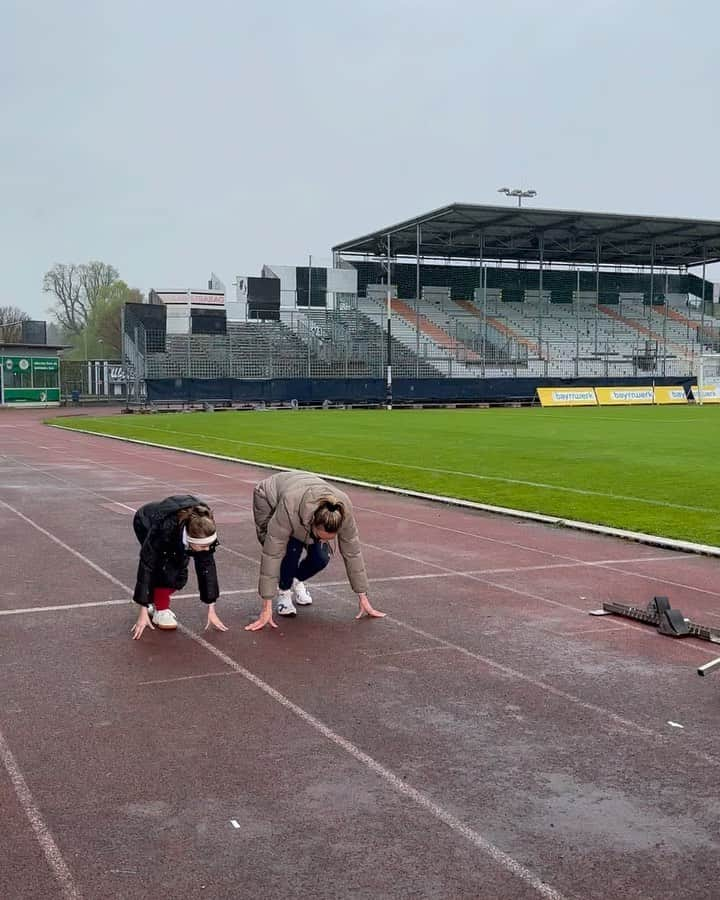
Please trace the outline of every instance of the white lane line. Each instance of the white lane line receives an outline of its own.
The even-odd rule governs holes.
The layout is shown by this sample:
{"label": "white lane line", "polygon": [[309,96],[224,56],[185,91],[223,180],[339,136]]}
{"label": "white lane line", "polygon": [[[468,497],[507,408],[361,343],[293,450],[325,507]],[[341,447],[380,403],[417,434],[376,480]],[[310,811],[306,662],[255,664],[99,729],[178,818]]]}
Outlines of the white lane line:
{"label": "white lane line", "polygon": [[[582,560],[578,557],[571,556],[505,539],[497,538],[484,534],[451,527],[394,514],[372,507],[360,506],[354,502],[353,509],[363,511],[402,522],[422,526],[436,530],[460,535],[493,544],[520,549],[524,551],[551,556],[556,558],[589,564],[590,561]],[[636,559],[622,560],[608,560],[602,562],[640,562],[648,560],[657,561],[681,558],[686,559],[695,559],[700,557],[687,553],[672,552],[660,557],[640,557]]]}
{"label": "white lane line", "polygon": [[[672,502],[592,490],[493,475],[481,474],[436,467],[429,467],[406,463],[396,463],[386,460],[342,454],[341,459],[373,463],[383,466],[439,474],[447,474],[477,480],[509,484],[517,484],[547,490],[589,496],[597,496],[655,506],[718,514],[718,509],[671,503]],[[261,447],[266,449],[287,451],[337,459],[337,454],[312,448],[291,447],[203,434],[193,432],[192,437],[245,446]],[[143,424],[143,430],[155,432],[160,435],[178,435],[184,438],[189,436],[186,432],[155,427]]]}
{"label": "white lane line", "polygon": [[7,609],[0,610],[0,616],[8,616],[61,611],[95,607],[114,606],[128,606],[129,602],[127,598],[119,600],[98,601],[70,604],[44,606]]}
{"label": "white lane line", "polygon": [[[204,648],[297,717],[316,730],[335,745],[344,750],[357,761],[378,776],[398,793],[412,801],[491,858],[495,863],[531,887],[546,900],[565,900],[564,895],[542,880],[514,858],[497,847],[481,834],[470,827],[425,794],[410,785],[351,742],[335,732],[320,720],[295,703],[250,671],[246,669],[222,651],[179,623],[177,628],[189,638]],[[90,567],[130,593],[130,588],[120,582],[78,551],[72,549],[60,539],[3,501],[2,505],[54,542],[61,546]]]}
{"label": "white lane line", "polygon": [[208,678],[234,676],[238,673],[226,670],[221,672],[207,673],[175,677],[171,678],[145,681],[136,683],[139,686],[158,685]]}
{"label": "white lane line", "polygon": [[[473,573],[461,572],[403,553],[396,552],[387,548],[365,543],[365,546],[370,546],[391,555],[444,571],[448,574],[476,581],[486,586],[491,587],[523,597],[536,600],[546,604],[578,612],[584,615],[588,613],[588,609],[579,607],[543,596],[524,589],[494,581]],[[629,622],[619,623],[618,628],[636,631],[641,634],[649,634],[646,626]],[[682,643],[684,647],[689,648],[697,652],[706,652],[703,647],[698,644],[689,643],[687,639]],[[555,568],[552,564],[549,568]]]}
{"label": "white lane line", "polygon": [[[489,668],[531,685],[587,711],[593,712],[609,719],[624,731],[629,731],[659,740],[664,743],[668,740],[665,735],[597,704],[586,701],[566,691],[511,667],[483,656],[461,645],[456,644],[410,624],[393,616],[387,616],[385,620],[428,640],[433,641],[483,664]],[[720,766],[720,759],[698,750],[685,748],[683,752],[688,753],[714,766]],[[337,593],[330,591],[332,595],[337,598]]]}
{"label": "white lane line", "polygon": [[411,800],[487,855],[497,864],[531,887],[539,894],[549,900],[562,900],[563,895],[511,856],[498,848],[480,833],[471,828],[450,812],[422,792],[414,788],[353,743],[335,732],[317,718],[238,663],[218,648],[180,624],[179,629],[188,637],[203,647],[278,703],[317,731],[379,777],[396,792]]}
{"label": "white lane line", "polygon": [[128,587],[108,572],[93,562],[81,553],[68,545],[17,509],[4,501],[0,499],[0,506],[8,510],[29,525],[52,541],[57,544],[68,553],[86,564],[97,573],[105,577],[113,583],[126,591],[130,591]]}
{"label": "white lane line", "polygon": [[361,651],[366,656],[371,659],[378,659],[393,656],[397,656],[409,654],[426,653],[431,652],[436,653],[451,650],[455,652],[454,648],[439,646],[436,644],[432,646],[404,649],[405,650],[379,652]]}
{"label": "white lane line", "polygon": [[1,730],[0,732],[0,759],[13,787],[19,803],[31,826],[37,841],[60,888],[63,900],[80,900],[81,894],[67,865],[49,827],[44,820],[19,766],[12,753]]}
{"label": "white lane line", "polygon": [[618,631],[624,631],[625,627],[622,623],[621,625],[581,629],[574,631],[558,633],[557,637],[570,638],[596,633],[606,633]]}

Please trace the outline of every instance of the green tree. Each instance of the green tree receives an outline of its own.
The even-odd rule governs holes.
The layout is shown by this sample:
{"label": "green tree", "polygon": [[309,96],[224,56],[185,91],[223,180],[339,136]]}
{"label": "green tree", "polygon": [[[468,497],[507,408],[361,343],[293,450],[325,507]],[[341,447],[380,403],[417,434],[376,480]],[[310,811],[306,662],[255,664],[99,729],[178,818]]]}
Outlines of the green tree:
{"label": "green tree", "polygon": [[85,264],[55,264],[43,277],[43,291],[55,297],[52,311],[63,330],[70,336],[79,336],[87,324],[89,317],[105,290],[119,280],[119,272],[112,266],[99,261],[92,261]]}
{"label": "green tree", "polygon": [[142,303],[144,298],[142,292],[134,288],[130,288],[123,280],[117,280],[111,284],[100,289],[87,318],[86,324],[73,341],[75,348],[73,355],[77,358],[93,358],[120,359],[122,351],[121,329],[122,307],[129,302]]}

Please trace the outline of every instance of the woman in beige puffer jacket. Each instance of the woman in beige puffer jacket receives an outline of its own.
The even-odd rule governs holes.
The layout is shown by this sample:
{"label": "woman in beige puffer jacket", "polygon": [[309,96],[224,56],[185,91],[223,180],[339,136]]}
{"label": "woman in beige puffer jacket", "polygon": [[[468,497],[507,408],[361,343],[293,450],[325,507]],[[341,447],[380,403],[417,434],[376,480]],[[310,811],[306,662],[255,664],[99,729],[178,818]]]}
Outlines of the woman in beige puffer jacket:
{"label": "woman in beige puffer jacket", "polygon": [[253,496],[253,512],[257,535],[262,547],[262,555],[258,590],[264,605],[260,617],[248,626],[246,630],[259,630],[267,624],[277,627],[272,617],[272,600],[278,595],[277,613],[285,616],[297,614],[295,605],[308,605],[313,602],[304,582],[327,566],[330,555],[330,543],[337,538],[338,549],[344,561],[349,581],[359,600],[359,618],[365,614],[372,617],[380,617],[384,615],[373,608],[367,597],[368,581],[357,528],[350,499],[343,492],[333,488],[316,475],[300,472],[281,472],[266,479],[256,486]]}

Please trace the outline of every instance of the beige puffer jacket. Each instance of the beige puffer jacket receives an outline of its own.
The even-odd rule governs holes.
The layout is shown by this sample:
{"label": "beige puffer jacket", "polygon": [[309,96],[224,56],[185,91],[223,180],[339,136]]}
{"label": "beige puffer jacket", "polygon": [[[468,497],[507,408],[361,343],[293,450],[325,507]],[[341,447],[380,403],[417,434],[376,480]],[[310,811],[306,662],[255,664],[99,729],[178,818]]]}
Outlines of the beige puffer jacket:
{"label": "beige puffer jacket", "polygon": [[258,593],[264,599],[273,599],[277,591],[281,563],[291,536],[307,545],[314,543],[311,528],[312,518],[320,500],[332,494],[344,505],[345,515],[342,527],[337,535],[338,548],[343,558],[350,583],[354,592],[360,594],[368,591],[368,581],[357,528],[351,502],[345,493],[331,486],[315,475],[299,472],[281,472],[264,480],[255,488],[253,496],[253,513],[258,539],[263,546]]}

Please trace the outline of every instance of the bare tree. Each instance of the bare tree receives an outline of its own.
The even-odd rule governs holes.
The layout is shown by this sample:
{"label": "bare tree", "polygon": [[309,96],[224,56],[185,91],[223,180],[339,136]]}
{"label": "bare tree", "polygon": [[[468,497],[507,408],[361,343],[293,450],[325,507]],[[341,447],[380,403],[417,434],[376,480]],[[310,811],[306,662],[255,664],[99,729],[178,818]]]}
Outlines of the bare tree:
{"label": "bare tree", "polygon": [[84,295],[84,301],[88,314],[92,311],[99,297],[104,294],[105,290],[119,280],[119,272],[113,266],[97,261],[92,261],[84,265],[79,266],[80,281]]}
{"label": "bare tree", "polygon": [[44,292],[54,295],[56,299],[53,311],[60,325],[71,335],[78,335],[86,325],[95,306],[105,290],[118,280],[120,273],[112,266],[96,260],[83,265],[67,264],[55,264],[45,275],[43,281]]}
{"label": "bare tree", "polygon": [[26,313],[15,306],[8,305],[4,306],[0,306],[0,342],[6,342],[10,343],[19,342],[22,336],[22,322],[29,321],[31,317]]}
{"label": "bare tree", "polygon": [[79,334],[85,322],[87,315],[87,310],[83,302],[79,266],[72,264],[55,264],[45,275],[43,279],[43,291],[54,295],[56,299],[53,311],[61,327],[70,334]]}

